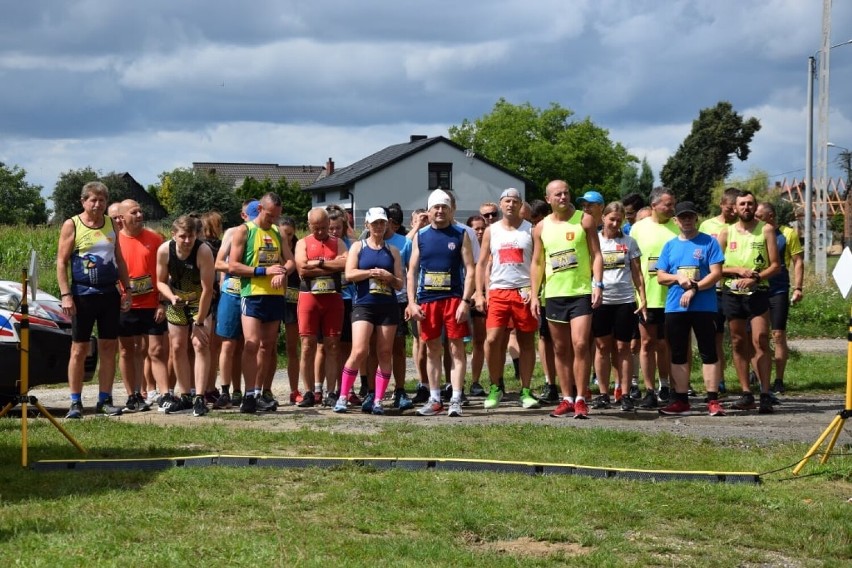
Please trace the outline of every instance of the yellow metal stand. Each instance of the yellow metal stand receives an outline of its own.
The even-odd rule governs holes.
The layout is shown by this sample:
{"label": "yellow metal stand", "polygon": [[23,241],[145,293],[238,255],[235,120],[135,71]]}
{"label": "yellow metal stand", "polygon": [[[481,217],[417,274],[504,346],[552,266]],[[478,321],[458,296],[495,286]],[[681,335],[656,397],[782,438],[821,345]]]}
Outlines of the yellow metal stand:
{"label": "yellow metal stand", "polygon": [[34,396],[29,396],[29,327],[27,291],[28,281],[27,269],[22,269],[22,292],[20,308],[21,313],[20,330],[20,381],[19,395],[17,399],[7,404],[0,412],[0,417],[4,416],[17,404],[21,405],[22,462],[23,468],[28,466],[28,405],[32,405],[56,427],[81,453],[85,455],[86,451],[79,442],[70,435],[64,428]]}
{"label": "yellow metal stand", "polygon": [[847,375],[846,392],[844,409],[837,415],[819,437],[803,458],[793,470],[793,474],[797,475],[803,468],[811,457],[815,455],[825,440],[829,438],[828,444],[820,461],[821,465],[827,462],[846,420],[852,416],[852,311],[850,311],[850,318],[848,324],[848,330],[847,339],[848,343],[847,352]]}

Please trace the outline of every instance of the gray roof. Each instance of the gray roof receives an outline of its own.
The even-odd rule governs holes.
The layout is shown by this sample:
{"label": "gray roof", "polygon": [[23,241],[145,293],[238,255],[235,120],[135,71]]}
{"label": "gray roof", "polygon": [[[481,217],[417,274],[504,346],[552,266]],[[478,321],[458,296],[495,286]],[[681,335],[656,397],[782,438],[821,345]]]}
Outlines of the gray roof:
{"label": "gray roof", "polygon": [[324,166],[309,165],[297,166],[282,166],[277,164],[251,163],[203,162],[193,162],[193,170],[206,173],[213,172],[220,177],[234,180],[235,185],[240,185],[248,176],[260,181],[269,178],[272,182],[276,182],[283,178],[290,182],[298,182],[302,188],[309,186],[325,175],[326,171]]}

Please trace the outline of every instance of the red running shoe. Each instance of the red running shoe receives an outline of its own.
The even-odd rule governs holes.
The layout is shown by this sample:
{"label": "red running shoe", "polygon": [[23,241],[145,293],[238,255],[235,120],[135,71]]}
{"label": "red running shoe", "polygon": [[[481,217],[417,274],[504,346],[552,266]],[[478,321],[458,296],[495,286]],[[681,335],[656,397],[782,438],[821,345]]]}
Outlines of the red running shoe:
{"label": "red running shoe", "polygon": [[726,412],[721,405],[718,400],[712,400],[708,402],[708,412],[710,416],[725,416]]}
{"label": "red running shoe", "polygon": [[578,399],[574,405],[574,419],[588,419],[588,405],[584,399]]}
{"label": "red running shoe", "polygon": [[350,393],[348,399],[349,404],[353,406],[359,406],[363,403],[361,399],[354,391],[350,391]]}
{"label": "red running shoe", "polygon": [[678,400],[675,400],[668,405],[664,407],[659,409],[659,413],[663,415],[686,415],[690,413],[690,403]]}
{"label": "red running shoe", "polygon": [[564,399],[562,399],[557,407],[554,411],[550,413],[550,416],[559,418],[573,413],[575,405],[572,403]]}
{"label": "red running shoe", "polygon": [[300,403],[303,399],[303,397],[300,391],[296,390],[291,392],[289,396],[290,404],[293,405]]}

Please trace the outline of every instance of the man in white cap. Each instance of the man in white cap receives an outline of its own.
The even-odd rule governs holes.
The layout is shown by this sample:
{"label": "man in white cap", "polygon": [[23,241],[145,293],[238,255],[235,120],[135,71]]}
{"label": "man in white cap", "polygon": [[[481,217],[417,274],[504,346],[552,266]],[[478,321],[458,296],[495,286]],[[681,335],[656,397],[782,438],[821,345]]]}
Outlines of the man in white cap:
{"label": "man in white cap", "polygon": [[506,340],[507,328],[511,322],[515,331],[519,348],[519,376],[521,383],[520,401],[524,408],[539,408],[539,401],[531,394],[530,383],[535,362],[535,333],[539,327],[537,319],[530,310],[531,289],[530,272],[533,251],[532,224],[520,217],[522,200],[517,188],[508,188],[501,194],[500,203],[502,218],[486,228],[481,245],[481,251],[477,266],[475,300],[477,309],[487,314],[485,352],[491,382],[490,391],[484,403],[486,409],[496,409],[503,395],[500,384],[507,351]]}
{"label": "man in white cap", "polygon": [[429,225],[419,230],[414,237],[408,275],[408,290],[409,304],[406,311],[407,317],[418,321],[421,340],[426,344],[430,400],[416,412],[427,417],[443,412],[440,389],[441,359],[442,355],[441,334],[444,330],[450,347],[453,363],[451,372],[452,394],[448,416],[460,416],[466,363],[464,339],[469,333],[468,319],[474,284],[474,267],[471,241],[467,232],[452,223],[452,202],[450,196],[442,190],[434,190],[428,199]]}

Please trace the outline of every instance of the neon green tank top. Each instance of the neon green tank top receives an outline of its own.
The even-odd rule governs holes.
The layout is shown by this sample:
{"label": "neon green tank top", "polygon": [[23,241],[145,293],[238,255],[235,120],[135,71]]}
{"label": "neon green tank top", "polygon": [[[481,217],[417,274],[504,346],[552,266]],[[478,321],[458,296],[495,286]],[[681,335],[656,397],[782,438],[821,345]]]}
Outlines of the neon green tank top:
{"label": "neon green tank top", "polygon": [[[262,229],[253,222],[246,222],[248,231],[243,263],[253,267],[265,267],[280,264],[282,241],[277,226],[273,225],[267,230]],[[241,296],[274,295],[285,295],[285,288],[273,288],[271,284],[272,275],[265,276],[241,277],[241,287],[240,292]]]}
{"label": "neon green tank top", "polygon": [[[769,265],[769,261],[766,243],[763,233],[765,222],[759,221],[751,231],[744,234],[737,230],[735,226],[731,226],[728,231],[728,239],[723,268],[740,267],[761,271]],[[768,291],[769,285],[767,279],[763,279],[750,291]],[[737,278],[725,277],[723,283],[723,288],[738,293],[738,291],[732,288],[732,284]]]}
{"label": "neon green tank top", "polygon": [[571,297],[591,294],[591,264],[585,230],[582,225],[583,211],[577,210],[566,222],[555,222],[550,215],[544,218],[541,235],[545,258],[545,275],[544,298]]}
{"label": "neon green tank top", "polygon": [[645,287],[647,304],[647,308],[664,308],[669,287],[659,285],[656,275],[656,267],[659,256],[665,243],[679,235],[679,230],[673,219],[669,219],[665,224],[656,223],[652,218],[646,218],[636,224],[632,227],[630,236],[636,240],[642,253],[640,265],[645,276]]}

